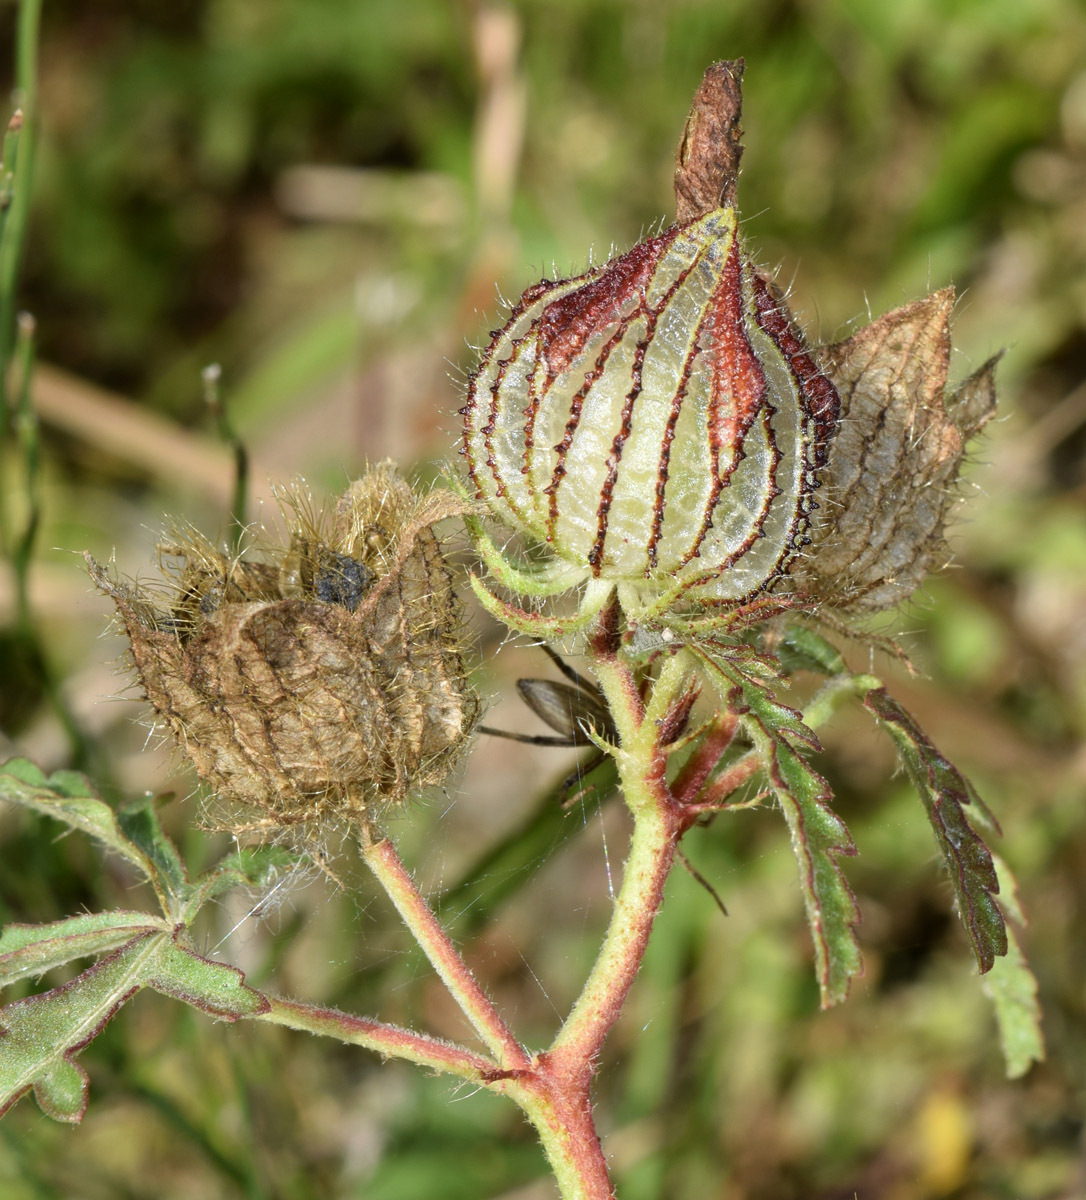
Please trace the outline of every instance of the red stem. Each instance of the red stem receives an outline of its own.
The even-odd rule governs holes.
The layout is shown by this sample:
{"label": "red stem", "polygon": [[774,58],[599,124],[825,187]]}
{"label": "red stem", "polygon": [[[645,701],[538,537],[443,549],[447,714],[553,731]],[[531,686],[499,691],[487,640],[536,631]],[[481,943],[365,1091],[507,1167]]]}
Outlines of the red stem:
{"label": "red stem", "polygon": [[750,779],[762,766],[762,760],[756,751],[751,750],[732,764],[706,787],[697,802],[687,806],[686,811],[692,814],[700,814],[719,810],[724,807],[729,796],[739,787]]}
{"label": "red stem", "polygon": [[495,1074],[495,1064],[487,1058],[450,1043],[396,1026],[332,1009],[268,996],[270,1007],[267,1013],[259,1015],[258,1019],[364,1046],[381,1054],[399,1057],[438,1070],[444,1070],[464,1078],[485,1082]]}
{"label": "red stem", "polygon": [[576,1190],[563,1190],[563,1196],[575,1196],[577,1200],[612,1200],[615,1194],[606,1160],[594,1122],[590,1090],[594,1075],[594,1063],[585,1062],[572,1074],[557,1065],[548,1051],[538,1056],[534,1069],[528,1076],[510,1083],[507,1093],[518,1102],[531,1119],[537,1130],[560,1183],[569,1184],[568,1171],[572,1169]]}
{"label": "red stem", "polygon": [[491,1001],[478,983],[454,944],[422,896],[390,840],[383,838],[379,842],[363,842],[363,855],[450,992],[488,1048],[497,1058],[501,1068],[514,1071],[528,1069],[530,1061]]}
{"label": "red stem", "polygon": [[573,1082],[581,1065],[594,1063],[610,1030],[616,1023],[639,969],[662,900],[664,887],[674,861],[678,841],[685,823],[679,819],[672,801],[668,798],[666,809],[661,805],[661,820],[652,815],[641,816],[635,826],[631,850],[606,941],[596,965],[575,1008],[549,1051],[553,1070]]}
{"label": "red stem", "polygon": [[738,724],[738,716],[725,712],[716,715],[709,730],[676,779],[671,790],[678,803],[685,805],[693,802],[722,756],[732,743]]}

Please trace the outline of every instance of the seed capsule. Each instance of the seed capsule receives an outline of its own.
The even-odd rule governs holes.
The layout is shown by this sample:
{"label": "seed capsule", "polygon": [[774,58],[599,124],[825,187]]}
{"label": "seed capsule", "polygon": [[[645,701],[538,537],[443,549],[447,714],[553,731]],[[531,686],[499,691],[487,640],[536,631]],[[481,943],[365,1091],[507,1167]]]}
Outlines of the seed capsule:
{"label": "seed capsule", "polygon": [[837,392],[813,361],[783,304],[747,258],[737,237],[735,208],[725,206],[674,226],[606,264],[568,281],[542,281],[526,291],[485,353],[469,387],[463,449],[477,495],[501,518],[596,578],[671,587],[677,580],[696,599],[740,603],[779,580],[802,545],[839,407]]}
{"label": "seed capsule", "polygon": [[[88,559],[93,579],[114,601],[131,641],[134,663],[158,719],[175,735],[217,801],[216,822],[233,829],[308,826],[318,838],[325,819],[354,818],[374,805],[402,802],[409,793],[439,783],[447,776],[473,728],[480,706],[462,663],[463,620],[433,523],[463,511],[463,502],[440,489],[421,496],[383,464],[352,485],[333,510],[314,513],[307,498],[286,496],[287,546],[269,547],[258,561],[225,556],[192,531],[183,531],[167,551],[183,563],[177,584],[164,605],[161,595],[121,584]],[[231,805],[249,819],[244,824],[232,819]]]}

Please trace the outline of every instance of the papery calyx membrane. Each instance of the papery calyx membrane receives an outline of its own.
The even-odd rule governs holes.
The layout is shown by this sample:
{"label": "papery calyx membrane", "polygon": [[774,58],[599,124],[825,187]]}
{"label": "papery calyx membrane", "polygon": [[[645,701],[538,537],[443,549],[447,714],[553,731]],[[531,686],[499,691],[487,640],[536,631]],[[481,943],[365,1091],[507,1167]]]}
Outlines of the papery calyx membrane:
{"label": "papery calyx membrane", "polygon": [[499,517],[599,579],[688,587],[691,598],[738,603],[775,585],[804,544],[818,482],[840,409],[836,390],[811,357],[784,306],[742,251],[732,206],[675,225],[601,267],[568,281],[542,281],[526,291],[485,353],[469,389],[463,449],[478,496]]}

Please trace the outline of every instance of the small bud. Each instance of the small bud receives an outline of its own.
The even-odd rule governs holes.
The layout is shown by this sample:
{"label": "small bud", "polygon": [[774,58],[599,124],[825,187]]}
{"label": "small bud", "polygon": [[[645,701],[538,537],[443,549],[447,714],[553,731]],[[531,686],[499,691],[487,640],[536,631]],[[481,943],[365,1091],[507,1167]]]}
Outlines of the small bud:
{"label": "small bud", "polygon": [[742,104],[741,83],[745,67],[744,59],[716,62],[708,68],[694,97],[678,149],[674,182],[677,217],[680,221],[705,215],[718,207],[735,205],[739,166],[742,154],[740,121]]}
{"label": "small bud", "polygon": [[402,802],[409,793],[444,780],[471,731],[480,708],[463,668],[461,614],[433,523],[463,511],[463,503],[443,490],[421,496],[384,464],[354,483],[331,512],[313,513],[307,499],[295,494],[283,498],[290,543],[252,560],[226,557],[192,531],[165,549],[183,563],[167,603],[145,589],[116,583],[88,557],[93,581],[113,598],[131,639],[133,658],[148,699],[217,797],[260,816],[252,825],[274,828],[356,816],[375,804]]}
{"label": "small bud", "polygon": [[205,366],[201,372],[201,378],[205,403],[212,409],[217,409],[220,403],[219,391],[222,375],[221,365],[217,363],[212,363]]}

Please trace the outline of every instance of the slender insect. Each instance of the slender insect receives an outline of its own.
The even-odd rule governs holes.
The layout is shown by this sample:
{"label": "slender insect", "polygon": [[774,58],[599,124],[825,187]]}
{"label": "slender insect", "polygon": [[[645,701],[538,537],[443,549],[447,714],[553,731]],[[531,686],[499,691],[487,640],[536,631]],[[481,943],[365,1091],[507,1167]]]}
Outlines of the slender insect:
{"label": "slender insect", "polygon": [[[591,734],[606,741],[617,741],[618,735],[603,697],[596,685],[573,668],[545,643],[541,648],[570,683],[535,678],[522,678],[517,680],[517,689],[523,701],[547,726],[556,731],[554,735],[519,734],[480,724],[479,731],[490,735],[534,745],[572,748],[595,745]],[[596,752],[580,763],[562,783],[559,790],[565,793],[604,761],[607,754],[596,746]],[[580,793],[579,789],[563,803],[572,803]]]}
{"label": "slender insect", "polygon": [[[575,747],[596,744],[589,735],[589,729],[598,738],[611,742],[618,740],[618,734],[599,688],[566,663],[555,651],[543,643],[541,648],[572,685],[534,678],[522,678],[517,681],[517,689],[523,700],[541,720],[557,732],[557,736],[519,734],[482,725],[478,726],[479,732],[535,745],[565,747]],[[597,745],[597,752],[576,767],[560,785],[559,793],[566,793],[600,765],[607,756]],[[727,916],[727,910],[719,894],[680,849],[677,856],[680,862],[697,883],[707,891],[722,914]],[[583,785],[564,799],[563,806],[568,808],[586,789]]]}

